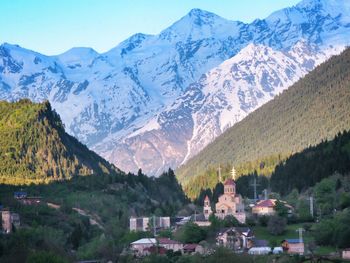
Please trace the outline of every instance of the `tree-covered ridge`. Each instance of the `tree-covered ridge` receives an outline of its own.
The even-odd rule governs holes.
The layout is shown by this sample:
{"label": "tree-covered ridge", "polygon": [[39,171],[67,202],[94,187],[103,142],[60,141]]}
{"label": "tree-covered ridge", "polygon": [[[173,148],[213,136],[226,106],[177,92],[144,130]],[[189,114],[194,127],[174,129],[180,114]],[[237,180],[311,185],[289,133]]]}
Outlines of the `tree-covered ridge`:
{"label": "tree-covered ridge", "polygon": [[[219,164],[216,166],[210,166],[207,170],[200,174],[194,177],[189,178],[189,180],[184,182],[184,190],[189,198],[193,200],[198,198],[203,189],[214,189],[220,181],[219,174],[219,169],[220,167],[221,178],[222,183],[227,179],[232,177],[232,170],[233,166],[232,163],[226,163],[224,164]],[[263,176],[270,177],[275,169],[276,165],[285,160],[287,156],[276,155],[276,156],[273,155],[259,160],[251,161],[239,164],[234,166],[235,172],[235,178],[238,179],[243,175],[253,174],[255,173]],[[247,190],[246,185],[242,185],[243,189],[238,190]]]}
{"label": "tree-covered ridge", "polygon": [[335,173],[346,174],[350,174],[350,132],[345,132],[337,135],[334,140],[322,142],[316,146],[308,148],[299,153],[293,155],[284,162],[278,165],[271,177],[270,181],[272,190],[281,194],[285,194],[290,192],[294,189],[298,189],[300,191],[304,191],[319,182],[323,179],[328,177]]}
{"label": "tree-covered ridge", "polygon": [[315,145],[326,139],[332,139],[339,132],[350,129],[350,49],[348,48],[341,54],[332,58],[318,67],[283,93],[251,114],[228,130],[209,145],[201,152],[177,170],[180,182],[185,185],[189,182],[189,178],[205,173],[208,168],[224,163],[238,164],[253,160],[260,160],[270,156],[275,156],[279,154],[283,156],[288,156],[293,153],[298,152],[311,145]]}
{"label": "tree-covered ridge", "polygon": [[49,102],[39,103],[40,104],[33,103],[28,100],[22,100],[12,103],[0,101],[0,181],[4,183],[17,184],[48,182],[54,180],[68,179],[80,175],[107,174],[116,173],[116,168],[90,150],[76,139],[65,132],[64,127],[58,114],[52,110]]}

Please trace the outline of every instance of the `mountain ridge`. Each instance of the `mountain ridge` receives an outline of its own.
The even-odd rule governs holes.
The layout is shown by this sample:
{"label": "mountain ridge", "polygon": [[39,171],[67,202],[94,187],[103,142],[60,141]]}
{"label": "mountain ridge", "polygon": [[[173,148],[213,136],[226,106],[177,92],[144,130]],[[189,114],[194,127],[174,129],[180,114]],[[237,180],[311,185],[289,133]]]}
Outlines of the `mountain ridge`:
{"label": "mountain ridge", "polygon": [[[180,125],[185,131],[179,139],[181,149],[175,151],[170,147],[161,148],[145,139],[138,142],[139,146],[131,151],[137,151],[137,156],[144,156],[150,152],[143,152],[144,146],[156,153],[148,159],[136,158],[134,164],[129,162],[131,145],[125,144],[117,154],[112,154],[120,142],[127,142],[135,132],[152,129],[159,126],[153,119],[165,114],[168,108],[206,74],[250,44],[260,44],[284,52],[302,40],[311,45],[317,45],[321,51],[342,47],[349,44],[350,27],[342,17],[337,14],[340,9],[327,7],[319,10],[313,6],[306,8],[300,4],[289,9],[280,11],[265,19],[256,20],[249,24],[225,19],[209,12],[195,9],[157,35],[135,34],[107,52],[97,54],[88,49],[74,49],[57,56],[45,56],[38,53],[26,51],[25,55],[20,56],[8,46],[0,46],[0,99],[11,101],[26,98],[39,102],[48,99],[56,111],[61,115],[68,132],[124,170],[137,171],[140,166],[149,174],[158,174],[170,166],[175,167],[182,163],[187,153],[188,136],[193,120]],[[149,160],[155,160],[162,155],[160,162],[149,165]],[[208,130],[207,142],[216,136]],[[171,138],[175,133],[169,132],[161,137]],[[158,144],[168,144],[157,136]],[[346,1],[341,2],[346,10]],[[222,114],[218,108],[216,114]],[[229,116],[233,121],[236,116]],[[202,20],[196,21],[199,16]]]}
{"label": "mountain ridge", "polygon": [[348,47],[344,52],[331,58],[319,66],[273,100],[267,103],[249,115],[242,121],[236,124],[221,135],[187,163],[177,170],[180,181],[185,184],[191,178],[204,173],[208,166],[230,163],[234,165],[238,165],[246,161],[257,160],[273,155],[282,154],[284,157],[327,139],[331,139],[340,132],[350,129],[350,108],[347,102],[350,101],[349,78],[349,63],[350,51]]}
{"label": "mountain ridge", "polygon": [[0,163],[0,179],[2,183],[16,184],[41,183],[64,180],[70,179],[77,176],[96,175],[114,175],[122,172],[113,165],[112,165],[80,143],[77,139],[65,133],[64,127],[58,114],[52,110],[49,102],[44,102],[36,105],[28,100],[21,100],[13,103],[0,101]]}

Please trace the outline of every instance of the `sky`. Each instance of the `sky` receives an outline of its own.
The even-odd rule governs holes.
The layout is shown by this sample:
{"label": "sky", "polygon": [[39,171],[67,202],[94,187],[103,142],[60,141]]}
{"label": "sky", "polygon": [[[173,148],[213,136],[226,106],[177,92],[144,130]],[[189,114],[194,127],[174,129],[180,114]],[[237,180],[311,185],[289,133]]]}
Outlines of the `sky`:
{"label": "sky", "polygon": [[282,8],[292,6],[301,0],[0,0],[0,43],[5,42],[18,45],[48,55],[56,55],[64,52],[73,47],[91,47],[100,52],[106,52],[135,33],[157,34],[184,16],[193,8],[198,8],[212,12],[227,19],[250,22],[257,18],[264,18],[273,12]]}

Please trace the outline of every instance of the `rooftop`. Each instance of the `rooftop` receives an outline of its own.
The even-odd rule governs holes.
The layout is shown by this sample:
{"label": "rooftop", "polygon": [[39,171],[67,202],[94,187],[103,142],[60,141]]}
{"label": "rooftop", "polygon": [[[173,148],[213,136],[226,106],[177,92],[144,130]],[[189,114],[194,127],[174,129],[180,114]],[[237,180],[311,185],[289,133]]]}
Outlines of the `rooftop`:
{"label": "rooftop", "polygon": [[185,244],[183,248],[185,250],[195,250],[198,245],[199,244]]}
{"label": "rooftop", "polygon": [[140,239],[131,243],[132,245],[141,244],[156,244],[157,242],[155,238],[144,238]]}
{"label": "rooftop", "polygon": [[181,244],[180,242],[173,240],[172,240],[169,238],[158,238],[159,245],[160,244]]}
{"label": "rooftop", "polygon": [[274,207],[275,205],[275,200],[271,199],[266,199],[268,200],[264,200],[258,201],[256,205],[254,206],[257,207]]}
{"label": "rooftop", "polygon": [[300,239],[286,239],[287,242],[291,244],[294,244],[303,243],[303,241],[302,239],[300,243]]}
{"label": "rooftop", "polygon": [[225,185],[235,185],[235,181],[232,179],[227,179],[224,184]]}

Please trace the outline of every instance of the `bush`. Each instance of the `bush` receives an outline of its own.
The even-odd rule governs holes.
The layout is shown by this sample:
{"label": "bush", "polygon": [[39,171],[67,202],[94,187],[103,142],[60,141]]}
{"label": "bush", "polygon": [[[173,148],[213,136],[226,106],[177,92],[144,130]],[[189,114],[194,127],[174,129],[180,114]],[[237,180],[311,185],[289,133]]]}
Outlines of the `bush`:
{"label": "bush", "polygon": [[28,257],[27,263],[68,263],[68,261],[61,257],[51,252],[41,251],[37,252],[35,252]]}
{"label": "bush", "polygon": [[283,233],[285,231],[286,227],[286,219],[278,216],[271,216],[268,222],[268,228],[269,232],[273,235],[279,235]]}
{"label": "bush", "polygon": [[261,226],[266,227],[268,225],[269,217],[270,216],[262,215],[264,216],[259,216],[258,220],[260,225]]}
{"label": "bush", "polygon": [[178,237],[179,240],[184,243],[198,243],[206,238],[207,235],[207,231],[201,227],[200,227],[196,224],[192,222],[189,222],[184,225],[182,229],[179,230]]}

